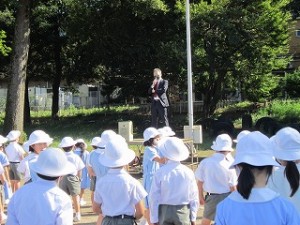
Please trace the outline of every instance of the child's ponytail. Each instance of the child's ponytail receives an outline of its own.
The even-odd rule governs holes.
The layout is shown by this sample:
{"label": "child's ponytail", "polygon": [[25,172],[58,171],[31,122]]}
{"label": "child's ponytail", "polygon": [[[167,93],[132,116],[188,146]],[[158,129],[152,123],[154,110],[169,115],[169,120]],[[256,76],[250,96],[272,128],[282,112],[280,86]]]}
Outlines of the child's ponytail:
{"label": "child's ponytail", "polygon": [[295,162],[291,161],[287,161],[287,164],[284,171],[284,175],[285,175],[290,185],[292,191],[291,192],[290,197],[291,197],[295,194],[299,187],[299,183],[300,177],[298,169]]}
{"label": "child's ponytail", "polygon": [[255,178],[251,169],[252,166],[248,164],[244,163],[242,163],[238,165],[242,167],[240,174],[238,178],[237,191],[241,194],[243,198],[248,199],[251,193],[251,191],[255,183]]}

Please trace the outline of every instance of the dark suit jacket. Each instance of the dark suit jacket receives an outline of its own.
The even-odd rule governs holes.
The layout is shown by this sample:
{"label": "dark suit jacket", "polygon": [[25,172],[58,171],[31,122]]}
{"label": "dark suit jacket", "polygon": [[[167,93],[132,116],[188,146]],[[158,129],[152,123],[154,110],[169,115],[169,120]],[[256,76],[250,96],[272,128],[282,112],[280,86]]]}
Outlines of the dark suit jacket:
{"label": "dark suit jacket", "polygon": [[[169,105],[168,97],[167,96],[168,82],[167,80],[161,79],[159,82],[158,87],[156,89],[156,94],[158,95],[160,102],[161,103],[163,107],[168,107]],[[148,90],[149,95],[151,95],[151,99],[152,103],[154,101],[153,96],[152,89],[151,86]]]}

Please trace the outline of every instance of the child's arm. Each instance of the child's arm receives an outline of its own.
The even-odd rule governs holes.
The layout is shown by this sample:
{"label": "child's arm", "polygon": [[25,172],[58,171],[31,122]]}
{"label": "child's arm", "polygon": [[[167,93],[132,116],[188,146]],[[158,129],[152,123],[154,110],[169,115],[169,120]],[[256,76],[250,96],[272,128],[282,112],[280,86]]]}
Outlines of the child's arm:
{"label": "child's arm", "polygon": [[138,202],[135,206],[135,217],[136,219],[140,219],[143,215],[145,210],[144,205],[142,200]]}
{"label": "child's arm", "polygon": [[88,173],[90,177],[95,176],[95,173],[92,167],[91,166],[87,166]]}
{"label": "child's arm", "polygon": [[161,164],[165,164],[166,162],[166,158],[157,156],[153,158],[153,161],[155,161]]}
{"label": "child's arm", "polygon": [[199,195],[199,199],[200,205],[204,205],[205,204],[205,200],[203,192],[203,183],[204,182],[197,180],[198,191]]}
{"label": "child's arm", "polygon": [[102,214],[101,205],[97,203],[94,201],[93,200],[92,206],[93,212],[95,212],[97,214]]}

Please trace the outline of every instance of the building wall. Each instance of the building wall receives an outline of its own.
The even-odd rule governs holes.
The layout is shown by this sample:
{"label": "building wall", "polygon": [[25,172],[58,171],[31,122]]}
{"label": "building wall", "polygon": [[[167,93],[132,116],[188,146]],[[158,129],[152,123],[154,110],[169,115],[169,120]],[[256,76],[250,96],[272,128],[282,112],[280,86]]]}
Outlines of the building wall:
{"label": "building wall", "polygon": [[[300,18],[298,18],[292,23],[294,23],[291,29],[290,37],[291,37],[290,43],[290,47],[289,52],[293,58],[293,59],[291,62],[291,68],[296,69],[300,69]],[[298,38],[296,35],[296,31],[298,31]]]}

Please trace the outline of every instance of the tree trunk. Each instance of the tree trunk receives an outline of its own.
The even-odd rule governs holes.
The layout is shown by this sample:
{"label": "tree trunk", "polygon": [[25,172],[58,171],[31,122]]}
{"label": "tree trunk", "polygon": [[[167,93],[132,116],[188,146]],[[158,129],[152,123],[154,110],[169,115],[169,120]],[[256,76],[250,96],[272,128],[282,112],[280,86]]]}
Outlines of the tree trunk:
{"label": "tree trunk", "polygon": [[62,68],[61,55],[62,47],[60,42],[59,29],[59,22],[57,25],[56,33],[56,37],[57,39],[54,44],[55,64],[56,69],[56,73],[53,81],[52,88],[53,92],[52,105],[52,118],[54,119],[58,119],[59,117],[59,89],[62,77]]}
{"label": "tree trunk", "polygon": [[13,51],[13,57],[11,65],[11,78],[10,83],[8,87],[7,99],[6,104],[6,111],[3,130],[4,134],[8,133],[10,130],[15,129],[23,131],[24,125],[24,104],[25,96],[24,98],[27,65],[29,48],[30,24],[29,16],[30,12],[30,0],[19,0],[16,16]]}
{"label": "tree trunk", "polygon": [[[216,109],[217,105],[221,98],[223,92],[222,85],[224,81],[226,73],[222,74],[218,74],[218,76],[215,80],[211,82],[210,87],[205,93],[204,96],[203,109],[205,118],[208,118],[213,115],[213,114]],[[212,77],[213,77],[213,75],[209,75]]]}

